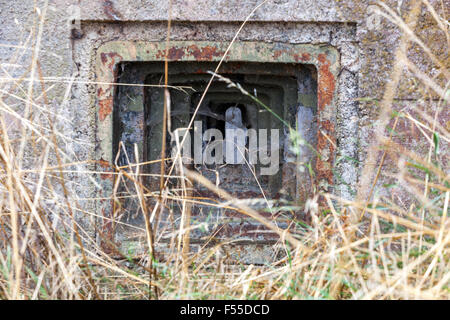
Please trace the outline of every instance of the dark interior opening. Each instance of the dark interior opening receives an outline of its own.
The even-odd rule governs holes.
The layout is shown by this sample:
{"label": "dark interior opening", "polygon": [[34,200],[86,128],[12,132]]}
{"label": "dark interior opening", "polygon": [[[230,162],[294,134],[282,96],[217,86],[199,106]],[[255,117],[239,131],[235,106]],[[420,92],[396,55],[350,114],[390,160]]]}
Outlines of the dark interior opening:
{"label": "dark interior opening", "polygon": [[[218,180],[219,186],[239,198],[261,198],[263,190],[268,199],[294,198],[298,196],[298,183],[308,183],[299,180],[294,169],[290,169],[292,159],[288,159],[288,130],[285,125],[252,98],[216,79],[212,83],[199,108],[195,120],[204,122],[203,131],[213,127],[225,134],[225,111],[231,107],[237,107],[241,110],[243,124],[248,129],[280,129],[279,171],[273,176],[260,175],[260,165],[255,165],[251,170],[245,165],[205,166],[191,166],[215,184]],[[129,162],[150,162],[161,158],[162,118],[164,89],[153,85],[162,85],[164,78],[164,64],[160,62],[153,62],[137,63],[124,63],[118,68],[120,72],[118,82],[147,85],[145,87],[133,86],[118,86],[116,92],[113,117],[114,134],[113,159],[119,151],[119,141],[123,142],[126,152],[120,151],[118,165],[125,165]],[[248,92],[253,95],[293,128],[297,128],[297,114],[299,105],[306,107],[315,115],[317,102],[317,76],[313,67],[294,64],[242,62],[231,62],[223,64],[220,74],[239,84]],[[171,130],[187,127],[211,76],[207,71],[215,69],[216,64],[207,62],[171,62],[169,70],[169,79],[171,103]],[[147,174],[160,174],[160,163],[142,165],[141,171]],[[155,191],[159,190],[159,177],[148,176],[144,180],[146,187]],[[194,196],[203,197],[213,196],[210,192],[197,184]],[[166,144],[167,156],[170,156],[171,136],[167,134]],[[314,129],[305,139],[311,144],[315,144]],[[171,182],[175,186],[178,182],[174,178]],[[167,169],[173,164],[168,160]],[[132,210],[132,205],[126,204]]]}

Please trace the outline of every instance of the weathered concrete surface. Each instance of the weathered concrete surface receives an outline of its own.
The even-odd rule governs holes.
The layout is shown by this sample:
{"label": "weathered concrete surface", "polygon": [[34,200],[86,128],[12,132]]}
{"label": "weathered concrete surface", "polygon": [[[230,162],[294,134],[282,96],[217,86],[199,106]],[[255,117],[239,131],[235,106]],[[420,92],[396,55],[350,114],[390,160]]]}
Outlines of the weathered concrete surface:
{"label": "weathered concrete surface", "polygon": [[[40,34],[37,14],[32,0],[13,1],[0,0],[0,60],[3,69],[0,73],[19,77],[25,74],[31,60],[32,50],[36,37],[41,37],[39,59],[45,77],[58,77],[65,79],[75,76],[77,81],[69,93],[70,101],[60,105],[69,84],[64,82],[56,83],[48,94],[52,104],[59,113],[72,121],[60,121],[56,127],[70,138],[62,142],[70,161],[96,159],[96,144],[99,139],[96,132],[97,118],[95,95],[98,89],[97,85],[82,83],[96,80],[98,76],[94,67],[97,49],[107,42],[122,40],[133,41],[164,41],[166,37],[168,13],[168,0],[154,1],[96,0],[90,1],[68,0],[50,0],[45,12],[43,0],[35,1],[40,13],[45,19],[44,28]],[[338,50],[340,58],[336,91],[340,97],[336,107],[335,122],[338,164],[335,171],[344,180],[336,186],[343,196],[352,197],[358,176],[357,161],[363,161],[377,109],[373,102],[356,102],[356,98],[381,98],[393,61],[393,57],[400,35],[399,28],[384,18],[373,28],[373,15],[368,9],[371,1],[333,0],[298,1],[292,0],[270,0],[256,11],[238,37],[238,42],[258,42],[295,44],[330,45]],[[171,36],[172,41],[221,41],[226,43],[232,39],[240,24],[260,1],[216,0],[173,0],[171,17],[174,21]],[[421,17],[416,32],[440,60],[448,63],[448,53],[444,34],[433,21],[429,12]],[[94,213],[92,196],[96,186],[92,179],[80,174],[69,173],[70,187],[89,213]],[[422,96],[406,71],[400,83],[397,96],[399,108]],[[67,9],[71,5],[81,5],[81,32],[72,33],[67,24]],[[410,50],[409,58],[430,75],[437,70],[414,44]],[[409,1],[382,1],[403,17],[408,11]],[[443,12],[449,8],[448,1],[434,0],[430,2],[438,13],[444,16]],[[448,123],[443,115],[439,119],[448,129]],[[106,103],[102,108],[107,114],[111,106]]]}

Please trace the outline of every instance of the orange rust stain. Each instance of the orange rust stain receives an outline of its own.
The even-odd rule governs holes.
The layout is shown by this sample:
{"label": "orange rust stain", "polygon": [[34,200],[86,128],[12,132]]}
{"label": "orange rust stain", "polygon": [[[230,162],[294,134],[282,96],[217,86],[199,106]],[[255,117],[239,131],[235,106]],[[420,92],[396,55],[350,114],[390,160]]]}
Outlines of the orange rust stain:
{"label": "orange rust stain", "polygon": [[325,131],[329,136],[330,134],[332,135],[331,139],[333,139],[335,128],[334,129],[334,124],[329,120],[322,120],[320,123],[321,128],[326,130]]}
{"label": "orange rust stain", "polygon": [[[325,179],[330,185],[333,183],[333,174],[332,167],[334,159],[335,146],[331,142],[330,144],[329,138],[333,142],[335,142],[335,131],[334,124],[328,120],[320,121],[320,129],[318,133],[317,140],[317,144],[318,152],[322,154],[326,149],[328,156],[328,161],[324,161],[320,159],[317,160],[316,165],[317,173],[317,177],[318,181]],[[323,131],[327,136],[327,137],[321,132]]]}
{"label": "orange rust stain", "polygon": [[[319,121],[320,130],[319,130],[317,139],[319,153],[328,154],[328,160],[326,161],[318,159],[316,163],[317,175],[317,181],[326,180],[330,186],[333,182],[333,173],[332,169],[334,158],[335,147],[328,139],[335,141],[335,131],[334,124],[328,120]],[[324,53],[318,55],[319,64],[318,65],[319,72],[318,89],[318,104],[319,112],[323,111],[325,107],[331,104],[336,86],[336,80],[330,69],[330,62]],[[328,136],[326,137],[323,133],[324,133]]]}
{"label": "orange rust stain", "polygon": [[321,160],[317,160],[316,165],[316,170],[317,172],[316,177],[317,181],[325,180],[330,185],[334,184],[333,183],[333,172],[330,168],[329,162],[325,162]]}
{"label": "orange rust stain", "polygon": [[[113,230],[113,225],[111,219],[105,219],[103,222],[102,227],[104,232],[107,231],[109,235],[112,230]],[[102,209],[102,213],[103,217],[108,218],[112,217],[111,216],[111,214],[106,212],[106,210],[104,209]]]}
{"label": "orange rust stain", "polygon": [[109,162],[105,160],[101,159],[98,162],[99,165],[103,168],[109,168],[110,166]]}
{"label": "orange rust stain", "polygon": [[106,92],[107,91],[103,90],[104,89],[100,87],[97,92],[97,96],[100,97],[104,96]]}
{"label": "orange rust stain", "polygon": [[117,63],[123,60],[123,57],[120,55],[114,52],[109,52],[111,53],[101,53],[101,58],[102,64],[108,68],[112,71],[114,71],[114,68]]}
{"label": "orange rust stain", "polygon": [[[108,115],[110,115],[113,109],[113,100],[111,96],[111,90],[112,86],[109,86],[106,90],[100,87],[97,92],[97,96],[100,100],[99,101],[99,117],[100,121],[104,121]],[[109,69],[112,73],[112,78],[116,78],[116,72],[115,67],[118,62],[122,61],[123,57],[115,52],[108,53],[101,53],[101,60],[103,65]]]}
{"label": "orange rust stain", "polygon": [[108,57],[107,59],[108,55],[109,54],[105,53],[102,52],[100,56],[101,58],[102,64],[105,65],[107,63],[108,59]]}
{"label": "orange rust stain", "polygon": [[284,52],[285,54],[285,50],[276,50],[273,54],[273,58],[276,59],[278,59]]}
{"label": "orange rust stain", "polygon": [[189,53],[194,56],[195,59],[199,61],[210,61],[215,57],[219,57],[223,55],[224,53],[223,51],[219,51],[216,47],[211,46],[207,46],[199,48],[199,47],[195,45],[192,45],[188,47],[188,49]]}
{"label": "orange rust stain", "polygon": [[[104,171],[111,171],[111,167],[109,162],[102,159],[98,161],[98,163]],[[100,176],[102,180],[111,180],[113,179],[113,175],[110,173],[101,173]]]}
{"label": "orange rust stain", "polygon": [[332,102],[335,88],[335,79],[334,75],[330,71],[330,61],[327,59],[325,54],[318,54],[319,66],[318,101],[319,110],[322,110],[328,105]]}
{"label": "orange rust stain", "polygon": [[306,62],[310,60],[311,58],[310,54],[308,53],[302,53],[301,55],[296,53],[293,53],[289,51],[285,50],[276,50],[275,52],[274,50],[273,57],[275,59],[277,59],[284,54],[288,53],[288,54],[292,55],[292,56],[297,63],[301,61],[302,62]]}
{"label": "orange rust stain", "polygon": [[100,238],[101,236],[100,246],[105,253],[107,254],[111,254],[115,252],[117,252],[116,251],[113,244],[114,236],[114,227],[113,220],[110,218],[113,218],[113,214],[110,210],[106,211],[107,210],[103,209],[100,211],[102,212],[102,216],[107,219],[102,219],[102,222],[100,230]]}
{"label": "orange rust stain", "polygon": [[326,137],[319,131],[318,133],[317,140],[317,146],[319,153],[323,150],[328,146],[328,141]]}
{"label": "orange rust stain", "polygon": [[113,109],[113,99],[111,98],[105,98],[107,99],[100,100],[99,103],[99,117],[100,121],[104,121],[106,118],[106,117],[110,115]]}

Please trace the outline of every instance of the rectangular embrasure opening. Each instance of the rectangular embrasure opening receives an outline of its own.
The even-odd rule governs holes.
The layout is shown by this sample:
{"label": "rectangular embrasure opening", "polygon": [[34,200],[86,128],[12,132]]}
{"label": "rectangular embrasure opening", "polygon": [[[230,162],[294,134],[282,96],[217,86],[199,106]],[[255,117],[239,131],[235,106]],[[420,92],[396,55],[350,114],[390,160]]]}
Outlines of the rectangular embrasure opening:
{"label": "rectangular embrasure opening", "polygon": [[[310,190],[312,179],[309,168],[314,167],[314,153],[311,149],[316,140],[317,76],[315,67],[290,63],[268,63],[230,62],[223,65],[219,73],[230,82],[216,78],[204,94],[211,76],[207,71],[215,69],[216,64],[208,62],[170,62],[169,74],[170,119],[166,142],[166,173],[172,166],[178,145],[184,166],[201,174],[216,185],[240,199],[253,199],[251,206],[257,209],[267,208],[268,202],[287,200],[301,202]],[[149,191],[158,192],[163,130],[164,87],[164,64],[160,62],[126,62],[119,65],[117,82],[122,83],[116,89],[113,120],[113,158],[117,158],[120,166],[138,162],[145,163],[140,168],[144,177],[141,181]],[[230,210],[207,206],[208,202],[214,203],[215,194],[200,184],[196,183],[189,189],[189,198],[201,200],[202,204],[195,204],[190,208],[194,217],[213,212],[236,217]],[[122,202],[124,209],[129,212],[128,219],[134,221],[133,217],[141,217],[138,203],[134,198]],[[174,164],[173,178],[169,178],[168,182],[174,196],[180,196],[181,182],[176,178],[179,165]],[[133,188],[132,184],[123,183],[119,189],[125,194]],[[177,214],[181,209],[179,203],[175,203],[168,214]],[[192,118],[194,121],[190,130],[186,130]],[[180,145],[185,134],[184,144]]]}

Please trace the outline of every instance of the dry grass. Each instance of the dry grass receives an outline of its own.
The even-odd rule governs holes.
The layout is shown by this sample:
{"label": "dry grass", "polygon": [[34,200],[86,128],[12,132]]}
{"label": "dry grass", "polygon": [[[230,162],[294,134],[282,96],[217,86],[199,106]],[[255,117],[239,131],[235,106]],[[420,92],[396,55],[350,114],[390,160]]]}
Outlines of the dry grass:
{"label": "dry grass", "polygon": [[[318,207],[318,195],[307,202],[310,223],[299,222],[290,232],[280,230],[258,213],[199,175],[182,167],[179,153],[173,160],[168,175],[177,182],[175,186],[165,177],[161,177],[161,192],[150,192],[142,182],[141,163],[115,168],[116,181],[130,183],[144,215],[146,238],[142,245],[146,254],[138,255],[114,247],[110,242],[107,253],[93,236],[92,227],[82,221],[95,221],[95,213],[80,202],[71,179],[72,173],[95,182],[95,176],[102,173],[90,170],[93,161],[76,161],[66,149],[67,143],[75,143],[56,124],[66,121],[49,102],[47,96],[53,87],[42,75],[39,59],[44,10],[33,32],[33,55],[26,73],[20,78],[11,77],[2,66],[0,93],[0,299],[172,299],[176,298],[209,299],[450,299],[450,226],[447,218],[449,206],[448,144],[450,140],[448,129],[438,123],[439,118],[448,106],[449,76],[445,61],[439,61],[414,33],[417,20],[425,10],[430,10],[436,24],[445,34],[442,44],[448,46],[448,22],[434,11],[428,1],[414,1],[406,22],[386,6],[381,7],[382,14],[397,25],[403,32],[385,94],[379,105],[379,122],[365,162],[361,164],[363,180],[354,201],[341,199],[331,194],[321,194],[325,206]],[[259,221],[280,234],[279,249],[285,253],[285,258],[268,266],[227,265],[220,251],[225,242],[203,247],[196,254],[189,250],[191,226],[189,221],[191,206],[200,200],[192,198],[189,188],[191,180],[202,184],[216,194],[217,206],[230,207]],[[161,230],[154,230],[161,208],[174,205],[181,208],[181,225],[174,231],[164,260],[157,260]],[[406,67],[413,75],[424,98],[420,101],[394,112],[397,85]],[[408,47],[418,45],[440,72],[439,79],[426,74],[407,57]],[[400,123],[418,131],[417,144],[422,146],[415,150],[401,146],[403,132],[397,129]],[[73,80],[61,79],[60,84],[66,85],[65,104],[68,100]],[[18,48],[10,63],[18,62],[23,52]],[[122,223],[119,211],[115,223]],[[152,198],[154,206],[147,205]]]}

